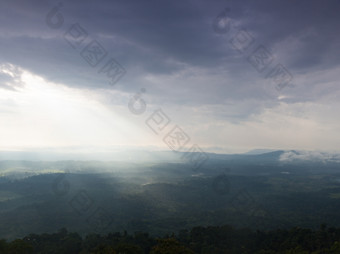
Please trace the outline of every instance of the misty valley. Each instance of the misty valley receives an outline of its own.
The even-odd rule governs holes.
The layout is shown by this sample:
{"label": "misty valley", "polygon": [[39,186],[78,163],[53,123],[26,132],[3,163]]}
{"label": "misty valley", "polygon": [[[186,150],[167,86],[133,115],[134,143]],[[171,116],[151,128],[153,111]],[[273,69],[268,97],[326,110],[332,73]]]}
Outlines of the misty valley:
{"label": "misty valley", "polygon": [[173,163],[165,161],[149,162],[59,161],[55,162],[33,161],[0,161],[2,176],[0,180],[0,238],[13,239],[33,233],[52,233],[62,228],[66,228],[83,236],[90,233],[104,234],[111,232],[132,232],[142,231],[156,237],[199,226],[213,226],[230,225],[236,228],[248,228],[254,230],[270,230],[297,227],[316,229],[322,224],[340,228],[340,180],[339,163],[335,160],[279,160],[286,152],[277,151],[268,153],[253,155],[215,155],[202,167],[197,170],[190,169],[190,164],[178,162]]}

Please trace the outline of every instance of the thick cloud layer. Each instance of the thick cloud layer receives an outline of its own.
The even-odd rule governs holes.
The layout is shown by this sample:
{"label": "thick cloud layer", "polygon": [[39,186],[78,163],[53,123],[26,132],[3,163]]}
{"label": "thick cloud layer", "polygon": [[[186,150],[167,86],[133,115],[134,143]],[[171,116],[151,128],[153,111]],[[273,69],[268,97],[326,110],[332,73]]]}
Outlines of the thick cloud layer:
{"label": "thick cloud layer", "polygon": [[[306,142],[309,134],[311,140],[319,140],[325,135],[324,149],[334,149],[339,125],[336,114],[339,100],[340,36],[338,32],[340,27],[340,2],[334,0],[320,1],[281,1],[277,0],[207,1],[155,1],[125,0],[111,1],[68,1],[16,0],[0,2],[0,36],[1,64],[16,66],[42,77],[51,82],[62,84],[68,87],[107,94],[116,93],[125,98],[145,88],[149,111],[161,107],[178,120],[181,125],[191,129],[200,142],[206,146],[252,148],[259,146],[264,147],[317,149],[317,142]],[[93,67],[85,59],[83,51],[95,39],[106,53],[103,60]],[[104,73],[105,64],[112,58],[126,71],[115,85],[110,85],[110,80]],[[24,85],[4,71],[0,74],[0,88],[16,90]],[[87,35],[78,48],[70,46],[71,28],[75,24]],[[119,100],[117,96],[107,99],[104,95],[102,104],[126,106],[127,100]],[[288,82],[271,78],[281,65],[287,73]],[[278,122],[280,115],[290,123],[285,130],[272,131],[273,126],[281,126]],[[309,133],[300,143],[286,142],[296,140],[293,128],[299,133]],[[271,130],[274,137],[257,136],[261,130]],[[240,140],[248,132],[258,137],[246,142]],[[236,139],[232,144],[225,144],[236,136],[240,139],[238,146]],[[259,53],[265,54],[266,58],[258,58]],[[334,144],[327,145],[333,136]],[[327,130],[328,134],[322,134],[322,130]],[[267,118],[272,114],[272,120]]]}

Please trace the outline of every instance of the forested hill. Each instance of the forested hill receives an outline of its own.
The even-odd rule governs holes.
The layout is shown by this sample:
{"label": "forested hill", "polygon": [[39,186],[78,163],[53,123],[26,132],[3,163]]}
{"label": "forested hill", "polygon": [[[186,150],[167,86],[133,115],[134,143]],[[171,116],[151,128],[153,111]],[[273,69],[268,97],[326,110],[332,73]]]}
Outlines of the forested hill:
{"label": "forested hill", "polygon": [[196,227],[189,230],[183,230],[176,234],[168,235],[161,238],[154,238],[143,232],[136,232],[132,235],[125,233],[111,233],[104,235],[94,234],[90,234],[82,238],[76,233],[70,233],[66,229],[62,229],[53,234],[31,234],[23,238],[14,240],[10,242],[6,242],[6,240],[0,240],[0,253],[9,254],[26,254],[30,253],[53,254],[117,254],[121,253],[128,254],[191,254],[195,253],[206,254],[216,254],[231,253],[240,254],[244,253],[261,254],[266,254],[277,253],[288,254],[299,253],[303,254],[340,253],[340,228],[334,228],[323,225],[317,230],[306,229],[302,228],[295,228],[283,230],[280,229],[272,231],[253,231],[249,229],[237,229],[231,226],[226,225],[219,227]]}

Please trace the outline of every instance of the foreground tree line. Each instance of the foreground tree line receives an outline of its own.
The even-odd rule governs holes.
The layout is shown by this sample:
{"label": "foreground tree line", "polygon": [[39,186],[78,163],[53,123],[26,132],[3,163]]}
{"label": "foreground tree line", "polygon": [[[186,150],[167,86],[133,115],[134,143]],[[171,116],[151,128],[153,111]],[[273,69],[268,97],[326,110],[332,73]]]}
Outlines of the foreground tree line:
{"label": "foreground tree line", "polygon": [[277,253],[287,254],[300,253],[304,254],[310,253],[314,254],[329,253],[340,253],[340,228],[327,227],[323,225],[317,230],[306,229],[302,228],[293,228],[289,230],[285,230],[281,229],[269,231],[258,231],[254,232],[249,229],[237,229],[226,225],[218,227],[196,227],[189,230],[183,230],[175,235],[168,235],[161,238],[155,238],[148,235],[148,233],[136,232],[132,235],[125,233],[110,233],[106,235],[90,234],[83,238],[79,234],[69,232],[64,228],[53,234],[31,234],[21,239],[17,239],[12,241],[0,240],[0,253],[9,254],[29,254],[33,253],[50,254],[78,254],[179,254],[210,253],[214,254],[231,253],[235,253],[239,254],[244,253],[268,254]]}

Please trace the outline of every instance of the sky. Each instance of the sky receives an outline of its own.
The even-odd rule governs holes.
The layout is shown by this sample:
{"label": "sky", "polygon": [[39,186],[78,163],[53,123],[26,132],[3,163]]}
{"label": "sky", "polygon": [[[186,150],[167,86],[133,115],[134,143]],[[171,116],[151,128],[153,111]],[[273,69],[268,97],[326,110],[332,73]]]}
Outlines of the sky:
{"label": "sky", "polygon": [[179,1],[149,0],[78,1],[4,0],[0,2],[0,151],[97,152],[110,152],[124,149],[189,151],[194,146],[206,152],[225,153],[237,153],[257,149],[266,149],[339,151],[340,131],[340,92],[339,88],[340,72],[340,2],[335,0],[318,1],[312,0],[261,0],[253,1],[183,0]]}

